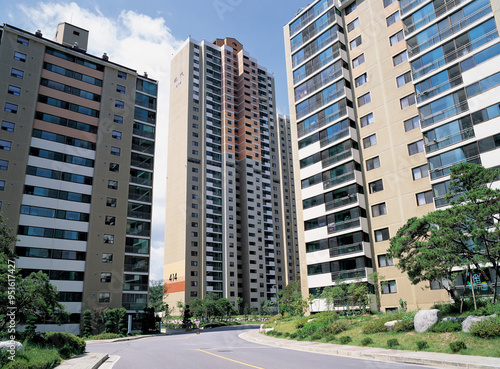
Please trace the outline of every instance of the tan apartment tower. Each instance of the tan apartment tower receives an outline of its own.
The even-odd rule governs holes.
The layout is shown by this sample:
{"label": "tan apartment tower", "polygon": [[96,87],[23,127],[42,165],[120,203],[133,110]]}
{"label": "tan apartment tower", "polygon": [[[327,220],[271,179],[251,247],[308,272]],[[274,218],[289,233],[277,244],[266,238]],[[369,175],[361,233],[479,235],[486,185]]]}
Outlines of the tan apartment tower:
{"label": "tan apartment tower", "polygon": [[175,308],[178,301],[188,304],[192,299],[205,297],[208,293],[227,298],[240,309],[245,305],[259,309],[266,301],[275,302],[277,293],[290,281],[295,281],[299,266],[295,215],[289,120],[285,117],[278,117],[275,110],[274,77],[246,51],[241,43],[232,38],[218,39],[212,43],[198,42],[189,38],[180,48],[172,60],[169,128],[164,278],[167,284],[166,302]]}
{"label": "tan apartment tower", "polygon": [[55,41],[44,38],[40,30],[33,34],[6,24],[0,28],[0,96],[2,128],[0,132],[0,202],[2,214],[8,218],[7,225],[15,230],[18,239],[14,249],[19,258],[15,264],[26,275],[42,269],[59,291],[59,298],[70,314],[69,323],[59,326],[47,321],[36,323],[40,331],[63,331],[79,333],[81,314],[87,309],[125,308],[132,316],[147,305],[150,246],[154,148],[156,116],[157,82],[129,68],[112,62],[105,53],[99,57],[87,53],[88,31],[67,23],[60,23]]}
{"label": "tan apartment tower", "polygon": [[[487,167],[499,167],[498,135],[500,131],[493,111],[498,104],[498,73],[500,65],[497,25],[489,1],[476,0],[448,4],[438,1],[349,0],[345,1],[318,0],[304,8],[284,27],[292,130],[296,134],[297,166],[301,168],[295,185],[301,187],[299,229],[305,225],[304,238],[298,241],[304,244],[310,293],[332,284],[349,282],[350,271],[354,271],[354,264],[347,266],[347,260],[356,258],[365,242],[371,250],[372,268],[384,277],[380,287],[381,308],[384,312],[398,309],[400,300],[405,301],[410,309],[427,308],[439,301],[450,301],[439,281],[414,286],[394,265],[394,261],[386,256],[389,240],[409,218],[421,216],[446,204],[444,200],[450,167],[461,162],[480,163]],[[338,205],[330,207],[329,189],[332,175],[339,184],[334,188],[345,188],[341,159],[350,156],[335,148],[348,140],[340,122],[347,116],[350,120],[353,139],[357,144],[359,166],[363,198],[368,222],[362,239],[351,239],[340,247],[339,241],[346,231],[336,230],[330,234],[329,221],[318,225],[319,230],[310,230],[311,220],[333,217],[348,200],[334,200]],[[335,281],[337,259],[344,265],[344,278]],[[347,111],[334,108],[344,95],[347,99]]]}

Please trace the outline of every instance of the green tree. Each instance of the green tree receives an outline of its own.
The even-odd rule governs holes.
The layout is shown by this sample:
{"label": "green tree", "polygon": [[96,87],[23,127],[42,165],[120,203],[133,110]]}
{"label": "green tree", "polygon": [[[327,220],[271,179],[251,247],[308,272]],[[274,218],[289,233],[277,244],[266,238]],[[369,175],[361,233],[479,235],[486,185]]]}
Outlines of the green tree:
{"label": "green tree", "polygon": [[346,296],[346,292],[343,285],[336,285],[330,286],[324,288],[320,296],[321,298],[325,299],[325,303],[326,303],[329,314],[328,315],[330,321],[331,313],[330,315],[331,310],[335,310],[335,308],[339,306],[335,304],[340,301]]}
{"label": "green tree", "polygon": [[358,306],[362,313],[366,312],[366,308],[369,304],[370,300],[368,284],[364,282],[359,282],[357,283],[352,283],[348,285],[347,291],[349,296],[350,304],[352,306]]}
{"label": "green tree", "polygon": [[149,292],[148,301],[149,307],[153,307],[156,312],[167,312],[167,305],[163,303],[165,298],[167,294],[167,284],[162,281],[164,280],[151,280],[149,284]]}
{"label": "green tree", "polygon": [[379,286],[380,281],[384,279],[385,277],[381,275],[377,272],[374,272],[368,275],[368,282],[373,285],[374,291],[374,295],[377,312],[381,311],[380,290],[380,284]]}
{"label": "green tree", "polygon": [[241,314],[241,307],[243,303],[243,301],[244,301],[242,297],[237,297],[236,299],[237,311],[238,309],[238,314]]}
{"label": "green tree", "polygon": [[493,187],[493,182],[499,178],[500,170],[486,169],[480,165],[465,163],[452,167],[446,199],[451,206],[445,209],[434,211],[420,218],[410,218],[390,241],[389,256],[399,259],[396,266],[407,274],[412,283],[416,284],[423,281],[444,280],[443,287],[457,300],[461,299],[454,283],[454,275],[456,268],[462,269],[471,268],[482,275],[496,302],[498,280],[491,281],[489,270],[491,267],[499,276],[500,256],[500,190]]}
{"label": "green tree", "polygon": [[91,336],[93,332],[92,325],[92,314],[90,310],[86,310],[83,312],[82,321],[82,333],[83,337],[87,337]]}
{"label": "green tree", "polygon": [[232,315],[237,313],[236,309],[230,301],[226,298],[221,298],[216,301],[217,310],[221,313],[222,317],[226,317],[230,319]]}
{"label": "green tree", "polygon": [[300,278],[298,278],[293,282],[288,284],[283,290],[279,292],[279,300],[278,311],[283,317],[286,312],[292,315],[296,316],[298,315],[303,316],[308,305],[308,300],[302,298],[302,295]]}

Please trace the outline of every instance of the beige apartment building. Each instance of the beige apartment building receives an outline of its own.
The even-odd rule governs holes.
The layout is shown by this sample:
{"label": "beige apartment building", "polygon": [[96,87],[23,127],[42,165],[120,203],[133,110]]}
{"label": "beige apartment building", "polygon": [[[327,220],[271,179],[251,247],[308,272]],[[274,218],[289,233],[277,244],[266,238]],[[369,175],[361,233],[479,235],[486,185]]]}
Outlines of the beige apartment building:
{"label": "beige apartment building", "polygon": [[87,309],[126,308],[131,315],[146,307],[148,292],[154,149],[156,116],[157,82],[129,68],[112,62],[106,54],[99,57],[87,53],[89,31],[67,23],[60,23],[54,41],[44,37],[39,30],[34,34],[6,24],[0,27],[0,96],[2,128],[0,132],[0,202],[2,214],[8,218],[7,224],[17,235],[15,251],[19,257],[15,264],[26,275],[42,269],[59,291],[59,299],[71,315],[68,323],[58,326],[49,321],[36,322],[40,331],[63,331],[79,333],[81,313]]}
{"label": "beige apartment building", "polygon": [[241,43],[232,38],[218,39],[211,43],[205,41],[199,42],[189,38],[178,50],[171,63],[171,79],[168,157],[164,279],[167,285],[165,302],[176,308],[178,301],[188,305],[192,299],[205,297],[208,293],[227,298],[236,306],[238,297],[244,300],[239,309],[245,305],[259,309],[265,301],[276,301],[277,292],[289,282],[295,280],[300,265],[298,257],[293,168],[289,118],[275,114],[274,77],[246,51]]}
{"label": "beige apartment building", "polygon": [[[301,172],[296,178],[298,213],[299,242],[307,268],[308,292],[314,293],[329,285],[367,280],[368,273],[375,270],[384,277],[380,285],[382,311],[398,309],[401,300],[407,302],[409,309],[428,308],[438,301],[450,301],[449,297],[439,283],[412,285],[386,255],[390,239],[410,217],[418,217],[446,205],[444,200],[450,167],[461,162],[480,163],[487,167],[500,166],[498,117],[500,53],[497,19],[488,0],[463,1],[445,5],[439,1],[411,0],[400,1],[382,0],[346,1],[318,0],[301,10],[284,28],[292,131],[297,140],[293,147],[297,151],[296,166]],[[339,219],[349,207],[359,222]],[[314,304],[320,311],[325,305]]]}

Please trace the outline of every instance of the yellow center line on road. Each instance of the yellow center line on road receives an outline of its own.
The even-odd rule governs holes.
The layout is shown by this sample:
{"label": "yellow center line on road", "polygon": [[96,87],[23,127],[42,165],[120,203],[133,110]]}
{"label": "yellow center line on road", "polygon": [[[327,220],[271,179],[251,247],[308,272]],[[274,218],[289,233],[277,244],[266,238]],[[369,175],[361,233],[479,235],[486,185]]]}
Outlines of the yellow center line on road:
{"label": "yellow center line on road", "polygon": [[220,358],[233,362],[246,366],[258,369],[265,369],[260,367],[259,367],[245,363],[235,360],[224,357],[207,351],[199,349],[196,350],[202,352],[203,352],[214,356]]}

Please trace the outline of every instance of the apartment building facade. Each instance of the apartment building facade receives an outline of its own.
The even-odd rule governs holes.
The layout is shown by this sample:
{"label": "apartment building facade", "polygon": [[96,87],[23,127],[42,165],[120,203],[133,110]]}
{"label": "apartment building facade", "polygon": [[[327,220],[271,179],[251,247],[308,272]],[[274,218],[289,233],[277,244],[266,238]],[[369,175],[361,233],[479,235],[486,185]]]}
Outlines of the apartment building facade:
{"label": "apartment building facade", "polygon": [[243,49],[243,45],[233,38],[217,39],[212,43],[195,41],[189,38],[180,48],[172,60],[169,128],[164,278],[167,284],[165,301],[174,308],[178,301],[188,304],[192,299],[205,297],[208,293],[227,298],[236,306],[239,297],[250,307],[258,308],[266,300],[275,301],[277,292],[297,277],[298,255],[295,216],[289,121],[284,117],[276,118],[274,92],[274,77]]}
{"label": "apartment building facade", "polygon": [[[498,60],[498,32],[490,2],[471,1],[444,3],[417,0],[411,1],[372,0],[339,2],[325,0],[315,2],[302,10],[284,27],[292,128],[297,134],[298,166],[301,170],[296,186],[301,186],[303,213],[304,232],[305,256],[310,291],[340,282],[350,282],[352,271],[363,277],[363,271],[346,265],[341,281],[335,281],[337,262],[364,256],[371,267],[384,277],[380,287],[381,308],[388,311],[396,309],[401,298],[412,309],[430,307],[434,302],[450,300],[438,283],[414,286],[394,265],[394,261],[386,256],[389,240],[409,218],[423,215],[446,204],[444,199],[450,166],[464,161],[480,163],[487,167],[499,166],[498,151],[495,158],[495,138],[499,131],[485,109],[493,110],[499,99],[495,88]],[[342,167],[343,161],[327,158],[340,151],[330,148],[338,146],[349,147],[346,140],[352,140],[351,148],[357,156],[335,154],[340,157],[352,157],[359,173],[357,197],[365,201],[359,205],[367,219],[361,238],[351,238],[341,255],[335,251],[345,231],[337,228],[331,233],[328,218],[333,218],[352,197],[338,203],[337,207],[329,207],[329,186],[332,180],[331,171],[327,164],[334,162],[333,168]],[[349,184],[342,179],[345,174],[343,169],[332,177],[340,191]],[[485,124],[473,123],[474,111],[483,111]],[[315,230],[309,229],[311,220],[327,218],[327,222],[317,224]],[[341,112],[336,107],[345,95],[347,108]],[[310,178],[322,179],[314,186],[310,186]],[[344,119],[350,119],[344,129],[339,123]],[[353,131],[350,136],[341,132],[348,127]],[[467,88],[474,89],[474,96],[467,92]]]}
{"label": "apartment building facade", "polygon": [[126,308],[131,315],[147,305],[150,248],[154,149],[156,116],[157,82],[127,67],[111,62],[105,53],[101,58],[87,53],[88,31],[67,23],[60,23],[54,41],[44,38],[40,30],[34,34],[6,24],[0,28],[0,91],[2,109],[0,113],[2,122],[0,159],[1,213],[8,218],[7,225],[17,233],[15,251],[19,258],[15,263],[25,276],[34,271],[43,270],[59,291],[59,299],[70,314],[69,323],[59,326],[47,321],[37,323],[38,330],[79,332],[81,313],[87,309]]}

